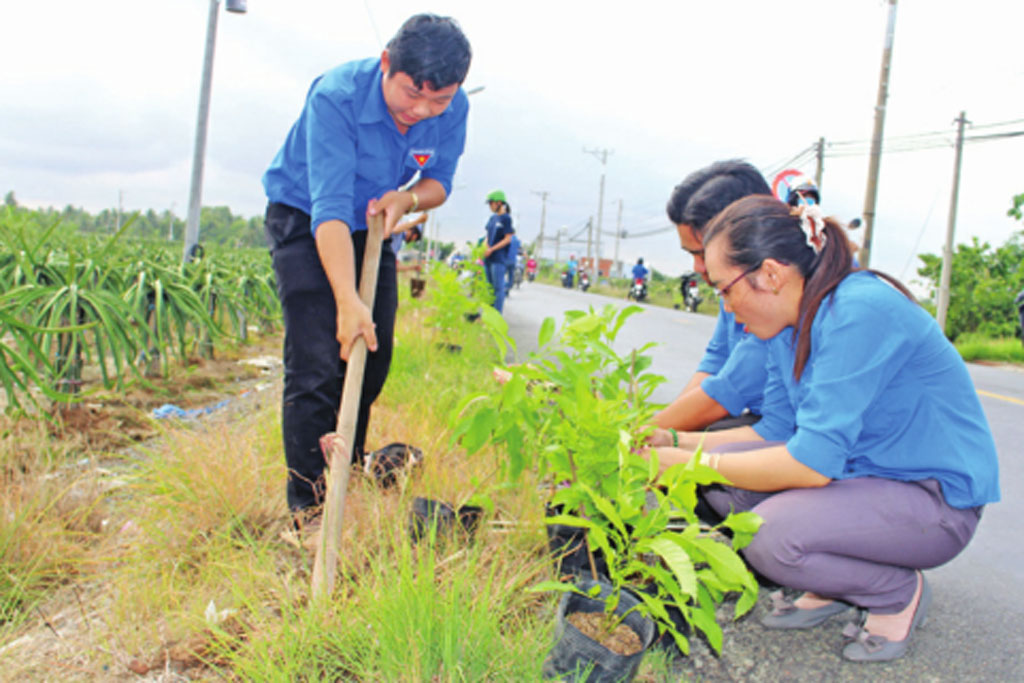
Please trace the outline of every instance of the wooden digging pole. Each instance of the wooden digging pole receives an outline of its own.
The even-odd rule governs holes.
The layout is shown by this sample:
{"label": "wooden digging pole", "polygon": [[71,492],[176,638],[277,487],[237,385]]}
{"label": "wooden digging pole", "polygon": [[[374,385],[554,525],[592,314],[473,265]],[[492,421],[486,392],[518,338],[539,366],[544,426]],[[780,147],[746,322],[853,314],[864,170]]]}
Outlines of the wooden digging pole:
{"label": "wooden digging pole", "polygon": [[[365,341],[360,335],[354,342],[348,359],[336,431],[321,437],[321,447],[329,464],[324,515],[312,574],[312,593],[314,600],[327,597],[332,593],[335,582],[345,502],[351,467],[351,450],[354,439],[368,349]],[[373,312],[383,235],[383,215],[379,214],[368,219],[368,232],[362,264],[359,292],[361,301]]]}

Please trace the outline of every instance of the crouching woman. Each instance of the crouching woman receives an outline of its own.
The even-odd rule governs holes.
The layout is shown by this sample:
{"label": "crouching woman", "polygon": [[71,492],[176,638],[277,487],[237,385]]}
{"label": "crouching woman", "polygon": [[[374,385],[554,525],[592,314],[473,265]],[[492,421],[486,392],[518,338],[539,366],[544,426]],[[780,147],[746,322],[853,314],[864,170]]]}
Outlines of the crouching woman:
{"label": "crouching woman", "polygon": [[792,602],[774,594],[775,609],[761,621],[771,628],[810,628],[854,606],[867,616],[847,628],[843,657],[854,661],[882,661],[901,657],[928,609],[931,593],[921,571],[944,564],[961,552],[973,535],[984,505],[999,499],[997,454],[990,430],[965,365],[932,318],[899,282],[874,271],[852,269],[850,246],[841,227],[814,207],[790,208],[772,198],[754,196],[734,202],[709,225],[705,238],[707,275],[728,309],[756,336],[769,341],[768,372],[762,420],[756,424],[720,432],[675,434],[679,448],[672,448],[673,434],[659,430],[651,439],[663,468],[688,459],[703,440],[705,461],[734,485],[704,490],[704,498],[718,514],[751,509],[766,520],[745,553],[749,563],[767,578],[803,593]]}

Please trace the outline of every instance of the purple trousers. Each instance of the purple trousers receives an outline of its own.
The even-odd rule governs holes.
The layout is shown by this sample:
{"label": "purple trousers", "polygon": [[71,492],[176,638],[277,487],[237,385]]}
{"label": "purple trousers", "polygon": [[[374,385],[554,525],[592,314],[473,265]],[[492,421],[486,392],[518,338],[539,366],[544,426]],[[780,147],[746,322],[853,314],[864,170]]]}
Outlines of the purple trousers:
{"label": "purple trousers", "polygon": [[702,492],[707,503],[723,517],[731,510],[757,512],[765,521],[749,546],[742,551],[750,565],[778,584],[847,602],[879,614],[895,614],[910,604],[916,589],[916,570],[932,568],[943,564],[959,554],[973,536],[983,508],[956,509],[946,503],[936,479],[906,482],[870,477],[836,480],[821,488],[793,489],[770,493],[754,492],[732,487],[709,487]]}

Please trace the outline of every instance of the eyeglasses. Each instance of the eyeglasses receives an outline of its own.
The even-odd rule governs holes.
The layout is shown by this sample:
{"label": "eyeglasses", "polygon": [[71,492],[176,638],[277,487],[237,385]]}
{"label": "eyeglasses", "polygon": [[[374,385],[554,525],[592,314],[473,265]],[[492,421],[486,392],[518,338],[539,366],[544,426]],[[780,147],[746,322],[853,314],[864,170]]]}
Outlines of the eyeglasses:
{"label": "eyeglasses", "polygon": [[715,290],[716,294],[720,298],[726,297],[733,286],[748,275],[757,271],[764,263],[760,262],[744,271],[725,286]]}

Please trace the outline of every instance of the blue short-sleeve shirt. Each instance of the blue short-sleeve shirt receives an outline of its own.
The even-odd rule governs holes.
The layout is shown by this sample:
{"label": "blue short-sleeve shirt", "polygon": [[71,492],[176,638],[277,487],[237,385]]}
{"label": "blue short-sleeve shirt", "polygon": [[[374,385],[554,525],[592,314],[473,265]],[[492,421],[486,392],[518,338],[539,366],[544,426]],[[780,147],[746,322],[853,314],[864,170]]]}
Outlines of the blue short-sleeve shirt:
{"label": "blue short-sleeve shirt", "polygon": [[380,59],[366,59],[343,64],[316,78],[308,92],[304,108],[263,177],[263,184],[269,201],[282,203],[302,210],[310,214],[312,232],[324,221],[335,219],[345,222],[353,232],[366,229],[365,211],[369,200],[405,184],[419,171],[422,177],[437,180],[449,195],[457,162],[464,149],[469,99],[460,88],[442,115],[421,121],[401,135],[387,109],[381,87]]}
{"label": "blue short-sleeve shirt", "polygon": [[737,323],[733,314],[726,311],[720,301],[720,311],[715,330],[697,370],[712,375],[701,382],[701,388],[710,397],[720,404],[732,415],[740,415],[746,408],[757,415],[762,413],[763,398],[767,373],[767,346],[766,342],[745,331],[743,324]]}
{"label": "blue short-sleeve shirt", "polygon": [[[511,218],[508,214],[492,214],[485,227],[486,233],[486,242],[487,246],[492,246],[504,239],[507,235],[514,234]],[[509,244],[496,250],[485,258],[485,263],[494,263],[505,264],[508,258]]]}
{"label": "blue short-sleeve shirt", "polygon": [[940,482],[946,502],[957,508],[974,507],[999,500],[998,465],[994,441],[966,366],[933,319],[926,311],[877,276],[867,272],[852,272],[821,305],[812,324],[810,354],[799,383],[794,379],[795,341],[790,327],[768,341],[769,377],[765,392],[764,418],[753,427],[765,440],[785,440],[791,456],[832,480],[870,476],[906,481],[934,478]]}
{"label": "blue short-sleeve shirt", "polygon": [[518,258],[518,254],[520,247],[520,240],[515,234],[514,228],[512,230],[512,238],[507,248],[506,257],[508,265],[514,268]]}

